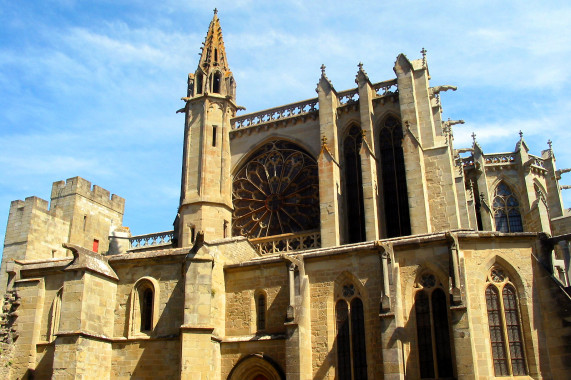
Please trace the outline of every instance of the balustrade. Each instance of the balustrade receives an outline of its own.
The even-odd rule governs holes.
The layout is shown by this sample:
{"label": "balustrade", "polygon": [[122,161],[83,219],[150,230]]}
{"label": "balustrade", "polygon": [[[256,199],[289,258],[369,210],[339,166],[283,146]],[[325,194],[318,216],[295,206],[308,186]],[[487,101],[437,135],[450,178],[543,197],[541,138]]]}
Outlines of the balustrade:
{"label": "balustrade", "polygon": [[231,120],[232,129],[237,129],[259,125],[270,122],[308,114],[318,111],[318,99],[314,98],[300,102],[286,105],[254,113],[244,115],[236,117]]}
{"label": "balustrade", "polygon": [[398,91],[397,79],[393,79],[391,80],[385,81],[373,84],[373,89],[375,90],[377,97],[381,97],[389,95],[396,94]]}
{"label": "balustrade", "polygon": [[358,88],[348,90],[338,93],[338,98],[340,105],[346,105],[348,104],[357,102],[359,98],[358,89]]}
{"label": "balustrade", "polygon": [[484,156],[486,165],[487,164],[493,165],[496,164],[514,164],[516,159],[516,157],[515,153],[500,153],[498,154],[492,154],[486,155]]}
{"label": "balustrade", "polygon": [[300,233],[292,233],[253,239],[250,239],[250,241],[258,252],[263,255],[305,250],[315,248],[320,248],[321,244],[319,230]]}
{"label": "balustrade", "polygon": [[174,231],[164,231],[166,232],[161,232],[142,235],[133,236],[129,239],[130,241],[130,250],[144,249],[144,248],[164,246],[171,245],[174,238]]}

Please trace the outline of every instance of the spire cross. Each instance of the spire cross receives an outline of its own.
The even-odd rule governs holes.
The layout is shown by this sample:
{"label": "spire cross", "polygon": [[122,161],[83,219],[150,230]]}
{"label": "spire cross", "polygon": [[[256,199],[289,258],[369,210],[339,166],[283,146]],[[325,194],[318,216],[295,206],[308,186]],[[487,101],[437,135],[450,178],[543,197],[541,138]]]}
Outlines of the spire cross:
{"label": "spire cross", "polygon": [[520,129],[519,134],[521,140],[523,137],[523,133]]}
{"label": "spire cross", "polygon": [[321,68],[322,74],[323,75],[325,75],[325,71],[326,67],[323,63],[320,68]]}
{"label": "spire cross", "polygon": [[552,141],[549,139],[547,142],[548,145],[550,150],[552,150]]}
{"label": "spire cross", "polygon": [[471,136],[473,140],[474,144],[476,141],[476,135],[474,131]]}
{"label": "spire cross", "polygon": [[426,56],[427,50],[423,47],[421,51],[420,51],[422,55],[423,65],[424,66],[426,66]]}
{"label": "spire cross", "polygon": [[216,16],[218,11],[217,8],[214,8],[214,13]]}
{"label": "spire cross", "polygon": [[359,62],[358,66],[361,71],[363,68],[363,63],[361,62]]}

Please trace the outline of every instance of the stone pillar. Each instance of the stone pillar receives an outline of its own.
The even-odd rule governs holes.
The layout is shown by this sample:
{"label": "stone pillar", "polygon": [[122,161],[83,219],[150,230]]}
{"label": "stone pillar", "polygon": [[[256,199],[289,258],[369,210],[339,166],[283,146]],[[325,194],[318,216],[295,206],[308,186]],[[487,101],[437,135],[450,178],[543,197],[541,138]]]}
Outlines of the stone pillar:
{"label": "stone pillar", "polygon": [[555,157],[551,148],[546,150],[542,151],[542,157],[544,161],[544,166],[548,172],[545,177],[547,188],[545,189],[547,192],[547,200],[550,216],[552,218],[563,216],[564,205],[562,199],[559,185],[559,181],[561,177],[561,171],[556,170]]}
{"label": "stone pillar", "polygon": [[403,143],[410,217],[412,234],[431,233],[429,204],[425,178],[424,157],[417,99],[417,95],[414,69],[412,63],[402,54],[397,57],[394,69],[397,75],[398,90],[403,132]]}
{"label": "stone pillar", "polygon": [[318,159],[319,181],[320,212],[321,234],[321,247],[327,247],[338,246],[340,243],[340,209],[339,205],[340,193],[340,174],[337,129],[336,118],[336,110],[338,106],[338,97],[336,92],[332,85],[325,75],[324,66],[322,66],[322,75],[317,88],[319,103],[319,112],[320,134],[322,141],[322,147]]}
{"label": "stone pillar", "polygon": [[15,342],[15,346],[12,358],[11,378],[16,379],[33,379],[33,371],[36,365],[36,345],[39,340],[40,336],[41,321],[45,302],[45,288],[44,279],[40,278],[15,280],[13,288],[18,296],[20,304],[16,310],[14,326],[19,336]]}
{"label": "stone pillar", "polygon": [[219,364],[216,360],[216,350],[219,350],[219,345],[212,343],[212,334],[214,330],[213,322],[211,317],[213,259],[207,246],[202,245],[203,237],[199,236],[195,245],[187,256],[184,269],[185,274],[184,323],[181,327],[181,380],[208,379],[215,379],[215,373],[219,372]]}
{"label": "stone pillar", "polygon": [[105,257],[75,245],[67,244],[65,247],[71,250],[74,256],[74,260],[65,270],[64,288],[62,296],[60,325],[56,336],[52,379],[110,378],[112,353],[111,339],[114,334],[114,320],[118,277],[108,264]]}
{"label": "stone pillar", "polygon": [[370,241],[379,239],[379,222],[378,199],[377,168],[377,159],[374,154],[375,150],[374,128],[372,119],[374,114],[374,109],[372,103],[374,89],[360,63],[356,81],[358,85],[359,95],[359,105],[363,143],[360,151],[362,175],[363,197],[365,216],[365,224],[366,240]]}
{"label": "stone pillar", "polygon": [[482,227],[484,231],[495,231],[495,225],[491,208],[493,194],[489,193],[486,174],[486,165],[483,152],[480,146],[476,141],[473,145],[474,153],[474,164],[479,173],[477,176],[477,180],[478,194],[474,194],[474,197],[480,197],[480,214],[482,222]]}

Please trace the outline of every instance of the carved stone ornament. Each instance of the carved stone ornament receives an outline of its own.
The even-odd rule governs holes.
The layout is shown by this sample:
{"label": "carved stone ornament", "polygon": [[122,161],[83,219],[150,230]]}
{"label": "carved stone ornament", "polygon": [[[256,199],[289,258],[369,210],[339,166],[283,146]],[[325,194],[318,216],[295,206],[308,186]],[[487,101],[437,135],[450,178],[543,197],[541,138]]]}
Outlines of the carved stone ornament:
{"label": "carved stone ornament", "polygon": [[420,284],[425,288],[431,288],[435,286],[436,284],[436,279],[434,275],[433,274],[425,273],[427,274],[423,274],[420,279]]}
{"label": "carved stone ornament", "polygon": [[274,141],[265,145],[255,153],[251,159],[244,165],[236,175],[233,182],[233,235],[255,238],[313,230],[319,228],[319,203],[318,170],[315,159],[295,144],[284,141]]}
{"label": "carved stone ornament", "polygon": [[355,289],[353,284],[347,284],[343,286],[343,296],[347,298],[352,297],[355,293]]}
{"label": "carved stone ornament", "polygon": [[502,269],[498,267],[493,267],[490,273],[490,277],[493,282],[500,283],[505,281],[507,276],[506,275],[503,269]]}

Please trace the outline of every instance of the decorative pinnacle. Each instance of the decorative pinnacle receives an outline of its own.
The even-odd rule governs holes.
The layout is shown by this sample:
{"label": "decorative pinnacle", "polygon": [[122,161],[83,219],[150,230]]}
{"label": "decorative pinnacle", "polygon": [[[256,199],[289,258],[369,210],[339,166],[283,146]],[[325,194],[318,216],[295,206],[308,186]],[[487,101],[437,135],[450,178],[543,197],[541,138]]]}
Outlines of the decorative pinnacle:
{"label": "decorative pinnacle", "polygon": [[218,15],[217,14],[218,11],[216,7],[214,10],[214,15]]}
{"label": "decorative pinnacle", "polygon": [[325,71],[326,67],[323,63],[320,68],[321,68],[322,74],[324,77],[325,75]]}
{"label": "decorative pinnacle", "polygon": [[523,133],[520,129],[519,134],[521,140],[523,137]]}
{"label": "decorative pinnacle", "polygon": [[476,142],[476,135],[474,131],[471,136],[473,140],[474,145]]}
{"label": "decorative pinnacle", "polygon": [[550,150],[552,150],[552,141],[549,139],[547,142],[548,145]]}
{"label": "decorative pinnacle", "polygon": [[363,70],[363,63],[361,62],[359,62],[358,66],[360,70]]}
{"label": "decorative pinnacle", "polygon": [[326,146],[327,144],[327,137],[325,136],[323,136],[321,140],[322,142],[322,146]]}
{"label": "decorative pinnacle", "polygon": [[423,62],[423,66],[426,66],[426,56],[427,50],[423,47],[421,51],[420,51],[422,55]]}

